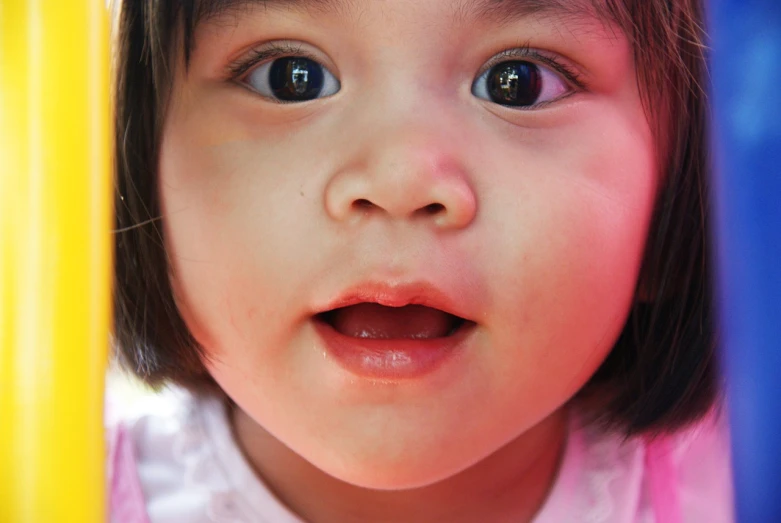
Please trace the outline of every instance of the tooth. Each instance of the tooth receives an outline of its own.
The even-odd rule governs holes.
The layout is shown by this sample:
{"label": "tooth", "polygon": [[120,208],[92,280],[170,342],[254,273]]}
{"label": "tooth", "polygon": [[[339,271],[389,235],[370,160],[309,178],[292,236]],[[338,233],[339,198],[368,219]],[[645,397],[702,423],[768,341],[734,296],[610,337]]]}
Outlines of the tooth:
{"label": "tooth", "polygon": [[365,329],[361,331],[358,336],[360,338],[368,339],[369,338],[373,338],[372,333]]}

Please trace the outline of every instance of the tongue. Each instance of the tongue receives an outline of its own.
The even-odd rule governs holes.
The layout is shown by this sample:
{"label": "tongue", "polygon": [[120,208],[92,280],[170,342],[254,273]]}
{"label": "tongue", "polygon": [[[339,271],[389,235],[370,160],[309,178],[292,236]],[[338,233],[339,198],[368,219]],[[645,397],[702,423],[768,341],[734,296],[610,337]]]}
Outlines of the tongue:
{"label": "tongue", "polygon": [[331,311],[330,321],[333,327],[342,334],[358,338],[389,339],[427,339],[447,336],[455,325],[457,319],[453,316],[442,311],[419,305],[410,305],[396,308],[383,306],[375,303],[363,303]]}

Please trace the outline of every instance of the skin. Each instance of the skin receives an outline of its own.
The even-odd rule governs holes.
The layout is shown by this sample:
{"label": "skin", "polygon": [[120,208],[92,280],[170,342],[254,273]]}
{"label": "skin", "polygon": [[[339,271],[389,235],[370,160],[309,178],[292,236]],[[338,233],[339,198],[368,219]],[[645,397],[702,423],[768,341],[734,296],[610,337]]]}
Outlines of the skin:
{"label": "skin", "polygon": [[[237,407],[232,414],[235,434],[249,461],[281,500],[308,521],[527,521],[539,510],[554,480],[565,439],[567,404],[606,357],[622,328],[634,294],[658,180],[654,140],[640,101],[630,47],[620,30],[594,18],[551,13],[525,16],[503,22],[453,15],[457,0],[430,0],[426,2],[355,1],[335,11],[257,8],[200,24],[189,69],[178,66],[163,134],[159,180],[175,291],[184,320],[211,357],[206,366]],[[413,380],[379,381],[354,377],[330,359],[312,325],[312,315],[347,288],[366,281],[427,281],[459,297],[476,328],[465,350],[434,373]],[[225,74],[225,66],[259,44],[277,40],[297,40],[339,79],[342,89],[333,96],[299,104],[276,104]],[[483,65],[497,53],[524,45],[540,50],[578,72],[586,88],[567,87],[567,95],[542,106],[521,111],[475,97],[470,90]],[[435,214],[424,210],[430,204],[442,205]]]}

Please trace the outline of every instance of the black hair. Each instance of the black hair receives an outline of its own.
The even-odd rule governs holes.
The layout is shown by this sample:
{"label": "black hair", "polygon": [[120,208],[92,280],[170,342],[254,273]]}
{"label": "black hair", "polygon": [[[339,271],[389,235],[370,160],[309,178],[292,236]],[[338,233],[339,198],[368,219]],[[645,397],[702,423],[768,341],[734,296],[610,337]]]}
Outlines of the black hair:
{"label": "black hair", "polygon": [[[628,434],[674,430],[703,416],[713,405],[720,390],[715,353],[715,324],[709,248],[709,205],[707,197],[707,102],[704,84],[707,76],[702,0],[593,0],[594,4],[622,28],[633,46],[638,82],[649,119],[654,124],[663,178],[646,247],[636,296],[623,331],[609,355],[579,396],[598,399],[602,421]],[[172,289],[157,186],[157,172],[163,121],[171,88],[174,66],[182,56],[187,64],[197,23],[218,11],[226,0],[127,0],[121,3],[117,24],[115,61],[116,177],[114,339],[117,354],[125,366],[153,387],[170,381],[197,391],[217,388],[202,363],[206,356],[178,312]],[[243,3],[229,0],[234,9]]]}

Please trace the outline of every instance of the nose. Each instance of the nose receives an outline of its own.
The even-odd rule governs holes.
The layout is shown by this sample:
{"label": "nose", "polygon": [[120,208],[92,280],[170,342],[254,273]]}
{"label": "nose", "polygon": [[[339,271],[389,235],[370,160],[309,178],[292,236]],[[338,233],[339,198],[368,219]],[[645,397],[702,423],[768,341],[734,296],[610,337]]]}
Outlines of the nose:
{"label": "nose", "polygon": [[325,204],[328,213],[334,220],[343,221],[379,216],[399,220],[416,220],[427,222],[440,229],[458,229],[467,227],[474,219],[477,208],[477,200],[466,171],[454,144],[448,142],[447,137],[430,132],[411,132],[407,129],[398,131],[395,135],[378,135],[364,143],[351,162],[334,174],[326,187]]}

